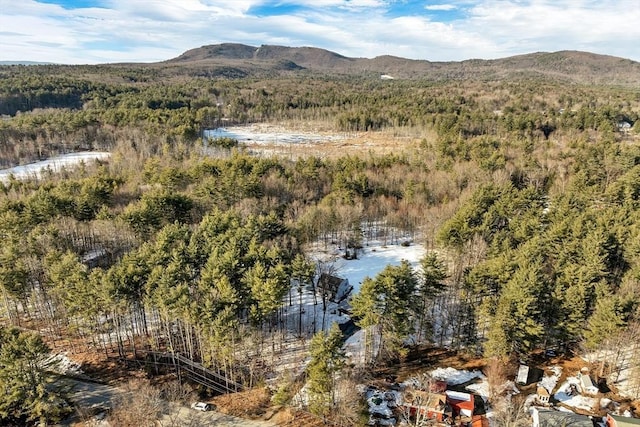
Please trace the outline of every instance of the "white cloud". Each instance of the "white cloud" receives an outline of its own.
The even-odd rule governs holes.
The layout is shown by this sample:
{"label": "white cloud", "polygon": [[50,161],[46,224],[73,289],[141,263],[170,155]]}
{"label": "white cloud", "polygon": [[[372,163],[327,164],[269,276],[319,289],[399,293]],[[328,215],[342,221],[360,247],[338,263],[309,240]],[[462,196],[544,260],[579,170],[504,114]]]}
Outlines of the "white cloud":
{"label": "white cloud", "polygon": [[457,9],[457,6],[452,4],[434,4],[432,5],[427,5],[424,7],[426,10],[433,11],[449,11]]}
{"label": "white cloud", "polygon": [[[536,51],[583,50],[609,54],[640,60],[637,42],[640,38],[640,3],[635,0],[454,0],[426,5],[423,13],[391,17],[386,12],[405,2],[398,0],[110,0],[104,8],[68,9],[31,0],[0,0],[0,30],[0,60],[34,60],[71,63],[85,63],[127,61],[155,61],[169,59],[193,47],[224,42],[238,42],[252,45],[269,44],[322,47],[348,56],[369,57],[387,54],[436,61],[475,58],[495,58]],[[281,16],[264,16],[269,5],[298,6],[292,14]],[[431,11],[452,11],[453,20],[440,23]],[[262,17],[251,15],[254,7],[260,7]]]}
{"label": "white cloud", "polygon": [[283,0],[275,3],[280,4],[302,6],[312,8],[316,8],[331,7],[347,9],[358,8],[377,8],[389,5],[389,0]]}

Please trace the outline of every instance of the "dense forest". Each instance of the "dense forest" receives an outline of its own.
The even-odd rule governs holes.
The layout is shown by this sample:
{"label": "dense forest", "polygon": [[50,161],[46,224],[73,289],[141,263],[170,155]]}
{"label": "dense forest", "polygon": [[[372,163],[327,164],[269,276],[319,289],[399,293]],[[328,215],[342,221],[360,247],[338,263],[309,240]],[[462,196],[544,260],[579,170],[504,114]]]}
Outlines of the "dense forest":
{"label": "dense forest", "polygon": [[[528,77],[503,81],[381,80],[354,76],[300,75],[234,78],[201,77],[142,66],[42,66],[0,66],[0,165],[8,167],[79,150],[111,151],[110,159],[24,181],[11,177],[0,184],[0,267],[1,311],[0,362],[18,334],[16,327],[39,332],[49,343],[60,339],[107,356],[155,350],[178,352],[249,387],[262,381],[273,370],[272,352],[291,335],[303,339],[309,352],[313,413],[330,415],[337,406],[331,380],[345,365],[336,328],[317,331],[313,339],[303,329],[289,330],[281,321],[288,302],[305,285],[324,298],[319,268],[309,255],[311,245],[332,243],[357,249],[371,236],[409,235],[429,249],[417,270],[404,263],[367,279],[352,300],[352,317],[377,346],[368,347],[368,364],[381,366],[406,355],[408,338],[506,360],[550,348],[566,353],[590,350],[608,358],[607,369],[613,373],[624,360],[611,360],[610,351],[627,346],[640,379],[639,291],[640,287],[640,91],[629,88],[565,84]],[[335,132],[412,136],[401,150],[340,153],[328,147],[326,156],[254,156],[235,143],[202,140],[203,130],[225,125],[258,122],[313,126]],[[7,412],[0,401],[0,420],[36,420],[59,415],[59,410],[17,408],[15,401]]]}

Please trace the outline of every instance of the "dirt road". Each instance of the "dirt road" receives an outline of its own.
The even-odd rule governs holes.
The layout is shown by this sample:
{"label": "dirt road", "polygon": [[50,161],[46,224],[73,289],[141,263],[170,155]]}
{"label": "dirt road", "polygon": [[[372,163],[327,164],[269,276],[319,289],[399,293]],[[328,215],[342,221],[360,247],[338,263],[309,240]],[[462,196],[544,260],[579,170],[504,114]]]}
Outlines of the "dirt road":
{"label": "dirt road", "polygon": [[213,411],[207,412],[201,412],[188,408],[183,407],[176,405],[172,405],[171,411],[161,419],[160,424],[164,427],[189,427],[204,426],[237,427],[275,427],[275,424],[265,421],[260,421],[248,420],[239,418]]}
{"label": "dirt road", "polygon": [[[158,424],[163,427],[196,427],[200,426],[233,427],[274,427],[275,424],[265,421],[256,421],[239,418],[213,411],[207,412],[202,412],[176,404],[167,402],[166,410]],[[110,408],[117,399],[128,392],[117,387],[65,377],[60,379],[58,385],[71,389],[70,397],[74,404],[83,408]],[[110,426],[105,420],[91,425]],[[60,425],[72,425],[73,420],[69,421]]]}

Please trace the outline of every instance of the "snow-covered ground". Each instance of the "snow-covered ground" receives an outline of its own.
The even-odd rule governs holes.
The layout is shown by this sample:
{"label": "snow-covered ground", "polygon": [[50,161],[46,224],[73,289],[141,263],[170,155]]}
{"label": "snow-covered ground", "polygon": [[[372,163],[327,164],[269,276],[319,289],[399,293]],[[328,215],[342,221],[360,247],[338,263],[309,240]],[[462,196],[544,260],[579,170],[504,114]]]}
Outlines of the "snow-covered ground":
{"label": "snow-covered ground", "polygon": [[83,162],[89,162],[95,160],[103,160],[109,158],[111,154],[107,152],[77,152],[54,157],[46,160],[24,165],[18,166],[11,168],[0,170],[0,182],[7,182],[12,174],[17,179],[40,178],[43,172],[47,171],[58,172],[65,168],[73,167]]}
{"label": "snow-covered ground", "polygon": [[400,265],[402,260],[406,260],[415,268],[417,268],[420,260],[425,255],[425,248],[420,244],[412,244],[405,246],[399,244],[385,245],[376,241],[370,241],[368,245],[358,251],[358,259],[347,260],[342,257],[343,251],[334,245],[326,251],[312,253],[310,258],[325,262],[334,262],[335,275],[349,280],[349,284],[354,287],[353,294],[359,292],[362,283],[365,277],[373,278],[388,265]]}
{"label": "snow-covered ground", "polygon": [[567,378],[559,388],[554,397],[556,400],[569,407],[591,411],[595,408],[598,408],[599,403],[599,399],[594,397],[585,396],[578,393],[573,394],[571,391],[571,385],[577,388],[579,387],[579,379],[574,376]]}
{"label": "snow-covered ground", "polygon": [[[347,260],[340,256],[344,253],[335,245],[324,252],[319,251],[312,254],[310,258],[325,262],[334,262],[334,275],[348,279],[350,284],[353,288],[352,295],[358,293],[361,287],[363,280],[367,277],[373,278],[389,265],[399,265],[402,260],[406,260],[416,269],[420,260],[425,255],[425,248],[419,244],[413,244],[405,246],[399,244],[391,245],[383,245],[379,242],[372,241],[358,252],[358,259]],[[344,349],[353,362],[357,364],[364,364],[365,331],[359,330],[346,340]],[[338,310],[336,315],[331,315],[324,324],[329,327],[332,322],[344,323],[350,319],[342,314]]]}
{"label": "snow-covered ground", "polygon": [[562,373],[562,368],[558,366],[554,366],[548,369],[552,372],[550,375],[544,375],[542,379],[538,384],[543,387],[551,394],[552,394],[557,384]]}
{"label": "snow-covered ground", "polygon": [[614,350],[589,353],[582,356],[586,361],[593,363],[597,363],[604,360],[616,367],[607,379],[609,384],[615,386],[620,395],[634,399],[640,397],[637,375],[637,367],[634,363],[640,353],[640,346],[637,345],[619,346]]}
{"label": "snow-covered ground", "polygon": [[[313,252],[309,257],[315,261],[332,264],[333,275],[348,279],[350,284],[353,288],[352,295],[358,292],[365,277],[374,277],[388,265],[399,265],[403,259],[409,261],[413,267],[417,267],[420,259],[425,253],[424,247],[416,243],[409,246],[395,245],[383,246],[371,241],[368,246],[359,252],[358,259],[346,260],[340,256],[344,253],[335,245],[328,247],[327,250]],[[295,284],[284,300],[284,321],[286,325],[286,329],[290,331],[289,347],[303,344],[303,340],[295,340],[296,336],[310,338],[313,333],[322,330],[328,330],[334,322],[340,324],[347,323],[351,318],[340,309],[348,309],[348,301],[343,301],[339,304],[328,300],[325,312],[320,295],[314,295],[310,287],[301,288],[301,293]],[[354,363],[362,363],[364,355],[364,332],[360,330],[347,339],[345,350]],[[289,351],[291,357],[286,356],[278,358],[277,370],[284,371],[288,369],[303,369],[296,351]]]}
{"label": "snow-covered ground", "polygon": [[51,370],[62,375],[80,376],[84,374],[82,370],[80,365],[69,358],[66,352],[62,353],[53,354],[42,362],[42,366],[46,369]]}
{"label": "snow-covered ground", "polygon": [[230,138],[235,139],[241,143],[277,145],[302,144],[307,144],[343,140],[342,136],[334,134],[323,134],[311,132],[293,132],[289,130],[282,129],[276,126],[261,124],[255,124],[247,126],[237,126],[217,128],[205,131],[204,136],[210,138]]}
{"label": "snow-covered ground", "polygon": [[454,368],[448,367],[446,368],[438,368],[430,372],[431,377],[437,380],[446,382],[450,385],[456,385],[465,383],[477,378],[481,380],[486,380],[486,377],[480,371],[476,370],[472,371],[464,370],[458,370]]}

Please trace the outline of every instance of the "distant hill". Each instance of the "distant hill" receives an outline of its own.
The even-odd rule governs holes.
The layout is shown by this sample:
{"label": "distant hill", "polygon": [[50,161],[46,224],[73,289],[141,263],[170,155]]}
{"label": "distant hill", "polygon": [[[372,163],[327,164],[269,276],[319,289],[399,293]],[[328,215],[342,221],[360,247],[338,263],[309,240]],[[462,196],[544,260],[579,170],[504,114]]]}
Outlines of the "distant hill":
{"label": "distant hill", "polygon": [[52,63],[45,62],[29,61],[0,61],[0,66],[13,65],[51,65]]}
{"label": "distant hill", "polygon": [[256,47],[239,44],[226,43],[222,44],[205,46],[187,51],[178,57],[166,62],[171,63],[226,61],[236,61],[249,65],[246,61],[251,61],[266,64],[274,64],[293,63],[300,69],[332,69],[341,70],[355,60],[324,49],[309,47],[290,47],[271,45],[264,45]]}
{"label": "distant hill", "polygon": [[620,85],[640,85],[640,63],[623,58],[576,51],[540,52],[492,60],[473,59],[456,62],[433,62],[425,60],[416,60],[386,55],[373,58],[350,58],[331,51],[313,47],[292,47],[269,45],[257,47],[241,44],[225,43],[192,49],[175,58],[162,63],[175,66],[189,65],[204,75],[244,76],[268,73],[314,73],[352,75],[388,75],[398,78],[425,78],[437,80],[462,79],[483,79],[492,80],[525,77],[537,78],[544,77],[569,82]]}

